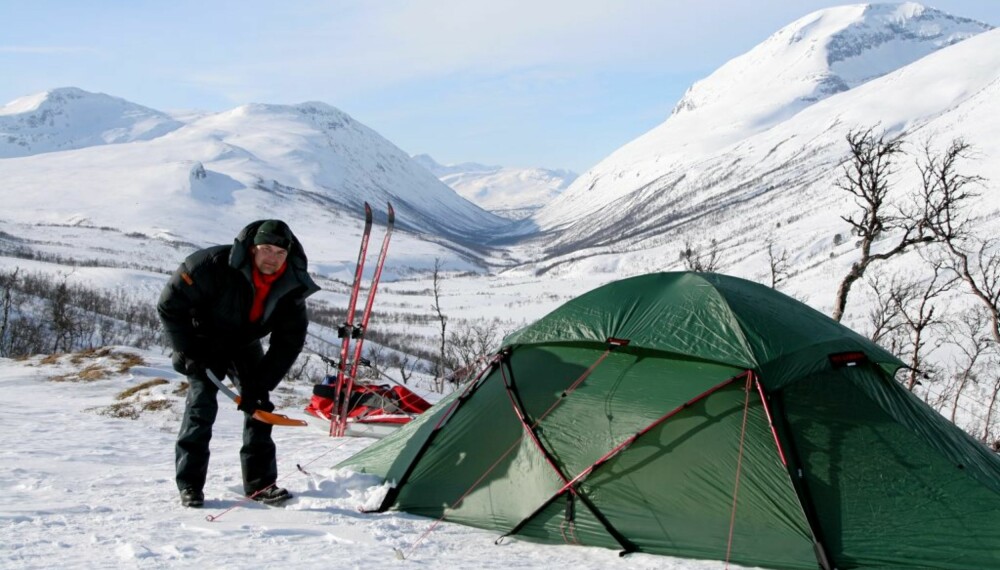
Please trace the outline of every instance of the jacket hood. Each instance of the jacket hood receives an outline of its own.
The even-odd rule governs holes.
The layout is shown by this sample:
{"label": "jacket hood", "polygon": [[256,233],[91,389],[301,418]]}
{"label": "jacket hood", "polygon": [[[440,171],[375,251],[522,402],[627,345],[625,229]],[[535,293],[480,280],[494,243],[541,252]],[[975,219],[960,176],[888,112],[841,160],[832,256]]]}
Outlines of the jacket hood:
{"label": "jacket hood", "polygon": [[[230,254],[229,265],[236,269],[241,269],[248,265],[252,260],[249,250],[253,245],[254,239],[260,226],[269,220],[261,220],[252,222],[243,228],[235,238]],[[310,294],[320,289],[308,274],[308,260],[302,245],[290,228],[286,228],[291,240],[287,261],[288,267],[309,289]]]}
{"label": "jacket hood", "polygon": [[[270,220],[257,220],[244,227],[238,234],[234,240],[234,245],[230,257],[230,265],[237,269],[250,260],[249,250],[254,244],[253,242],[259,227]],[[303,271],[307,270],[307,257],[299,241],[288,227],[287,232],[291,239],[288,260],[289,266]]]}

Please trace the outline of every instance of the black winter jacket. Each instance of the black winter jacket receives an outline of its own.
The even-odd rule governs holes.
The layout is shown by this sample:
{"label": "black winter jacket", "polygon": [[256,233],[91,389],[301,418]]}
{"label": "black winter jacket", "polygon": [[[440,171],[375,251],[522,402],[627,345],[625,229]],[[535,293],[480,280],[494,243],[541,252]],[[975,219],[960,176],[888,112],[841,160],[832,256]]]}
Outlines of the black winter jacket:
{"label": "black winter jacket", "polygon": [[253,354],[254,350],[246,351],[270,333],[268,350],[259,363],[252,363],[255,377],[248,380],[269,391],[274,389],[292,365],[304,346],[308,322],[305,299],[320,289],[307,273],[307,258],[298,240],[294,239],[290,248],[285,272],[272,286],[265,303],[263,317],[254,324],[248,320],[254,296],[252,276],[252,239],[263,219],[247,225],[235,239],[232,246],[214,246],[192,253],[177,269],[162,292],[158,305],[158,313],[173,350],[207,366],[225,368],[241,354]]}

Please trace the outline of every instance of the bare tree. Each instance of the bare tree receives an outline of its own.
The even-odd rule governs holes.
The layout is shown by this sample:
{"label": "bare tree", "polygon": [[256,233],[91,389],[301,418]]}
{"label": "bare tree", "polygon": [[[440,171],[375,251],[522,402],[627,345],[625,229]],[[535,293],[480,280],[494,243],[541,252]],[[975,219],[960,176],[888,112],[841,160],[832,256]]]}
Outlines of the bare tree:
{"label": "bare tree", "polygon": [[970,219],[965,210],[966,204],[979,195],[972,189],[984,181],[981,177],[963,175],[957,171],[959,161],[968,157],[970,146],[960,139],[955,139],[943,154],[935,155],[927,144],[924,161],[919,166],[922,176],[924,199],[927,209],[926,217],[929,230],[942,242],[952,261],[952,267],[986,311],[991,323],[991,332],[994,342],[1000,345],[1000,259],[996,255],[996,242],[989,239],[980,239],[972,234]]}
{"label": "bare tree", "polygon": [[[981,439],[985,442],[989,442],[993,433],[992,428],[994,424],[993,417],[996,412],[998,397],[1000,394],[1000,374],[994,373],[992,391],[988,401],[987,412],[984,424],[984,430]],[[997,435],[994,441],[993,446],[995,450],[1000,451],[1000,435]],[[997,370],[995,365],[992,370]]]}
{"label": "bare tree", "polygon": [[770,287],[777,290],[779,284],[786,280],[790,274],[790,268],[788,260],[787,250],[783,248],[779,250],[774,242],[774,236],[768,236],[766,243],[766,249],[768,261],[770,277]]}
{"label": "bare tree", "polygon": [[73,350],[77,334],[78,324],[77,319],[74,314],[74,309],[70,302],[71,292],[65,276],[56,288],[54,294],[49,300],[49,314],[50,322],[54,335],[54,341],[50,352],[57,353],[61,350],[68,352]]}
{"label": "bare tree", "polygon": [[449,350],[450,359],[454,367],[454,371],[449,377],[451,382],[456,385],[461,384],[477,371],[481,362],[496,351],[503,337],[498,320],[494,319],[489,321],[484,320],[476,323],[464,323],[450,335]]}
{"label": "bare tree", "polygon": [[447,374],[447,360],[446,345],[447,335],[446,331],[447,327],[447,318],[442,312],[440,303],[441,291],[441,261],[436,257],[433,271],[432,290],[434,301],[432,308],[440,325],[440,339],[439,352],[434,372],[434,384],[435,390],[439,393],[444,393],[445,378]]}
{"label": "bare tree", "polygon": [[931,262],[932,274],[930,280],[921,285],[916,282],[901,283],[893,289],[892,298],[908,334],[909,369],[907,374],[906,387],[912,391],[916,385],[920,375],[930,376],[931,366],[927,359],[928,348],[931,343],[931,333],[933,329],[948,325],[948,321],[936,311],[935,301],[955,286],[957,279],[950,273],[944,271],[941,262]]}
{"label": "bare tree", "polygon": [[417,361],[415,358],[411,363],[408,354],[398,361],[398,367],[403,384],[407,384],[410,378],[412,377]]}
{"label": "bare tree", "polygon": [[310,361],[308,357],[299,355],[284,377],[285,380],[289,382],[302,381],[308,381],[314,383],[314,379],[310,373]]}
{"label": "bare tree", "polygon": [[16,267],[12,273],[8,274],[0,274],[0,285],[3,289],[3,294],[0,300],[0,332],[0,356],[5,356],[8,354],[4,350],[4,344],[7,337],[8,326],[10,314],[13,302],[13,291],[16,285],[18,273],[20,268]]}
{"label": "bare tree", "polygon": [[977,305],[965,312],[955,323],[954,331],[955,344],[961,356],[955,361],[956,371],[953,377],[954,381],[954,399],[950,414],[950,421],[955,422],[960,401],[964,392],[970,383],[978,383],[979,375],[983,362],[988,355],[988,351],[993,344],[988,332],[989,318],[984,309]]}
{"label": "bare tree", "polygon": [[872,340],[887,347],[893,354],[907,354],[908,372],[904,383],[911,392],[921,377],[928,378],[935,376],[936,367],[926,358],[934,343],[932,330],[949,326],[950,321],[937,310],[935,300],[954,287],[957,280],[951,273],[944,270],[941,263],[932,263],[933,275],[929,281],[921,282],[893,276],[886,284],[878,274],[866,280],[875,294],[875,301],[869,312],[869,320],[873,328],[871,335]]}
{"label": "bare tree", "polygon": [[680,258],[683,260],[685,268],[690,271],[703,272],[716,272],[720,267],[719,252],[717,240],[713,238],[709,244],[707,252],[703,252],[697,247],[692,245],[689,241],[685,240],[684,247],[680,253]]}
{"label": "bare tree", "polygon": [[[995,240],[974,235],[972,219],[966,209],[969,202],[979,195],[974,189],[986,181],[981,177],[962,174],[959,170],[960,162],[971,157],[971,146],[962,139],[956,139],[940,154],[934,154],[929,143],[924,146],[924,159],[919,164],[928,228],[943,245],[951,260],[951,268],[959,277],[985,312],[989,324],[988,328],[994,349],[1000,348],[1000,259],[997,255],[997,244]],[[985,442],[989,439],[1000,392],[1000,375],[994,375],[993,389],[987,407],[987,414],[982,437]]]}
{"label": "bare tree", "polygon": [[78,285],[70,285],[66,276],[55,278],[42,274],[21,273],[18,268],[9,273],[0,273],[0,355],[15,356],[92,348],[99,344],[128,344],[143,349],[158,341],[161,331],[155,308],[145,299],[135,299],[123,292],[108,293]]}
{"label": "bare tree", "polygon": [[387,360],[385,346],[375,343],[370,343],[365,346],[365,359],[367,371],[366,377],[376,379],[381,375],[385,375],[384,369],[384,364]]}
{"label": "bare tree", "polygon": [[[835,299],[832,317],[838,321],[842,319],[850,291],[855,282],[862,278],[871,264],[899,255],[918,244],[933,241],[933,237],[924,232],[925,223],[919,212],[903,212],[889,200],[890,183],[896,172],[895,163],[898,156],[903,153],[901,137],[888,137],[885,133],[875,134],[873,127],[865,130],[852,131],[846,136],[850,149],[850,156],[843,168],[843,177],[835,183],[838,188],[853,195],[859,211],[851,216],[841,216],[852,228],[853,233],[859,237],[860,259],[854,263],[846,276],[842,279]],[[871,246],[886,234],[897,232],[900,236],[891,248],[879,253],[874,253]]]}
{"label": "bare tree", "polygon": [[872,329],[869,336],[872,341],[886,347],[892,354],[898,354],[902,348],[901,332],[902,322],[899,307],[895,300],[896,278],[892,278],[888,284],[883,282],[882,275],[876,273],[866,279],[869,286],[875,294],[874,303],[869,310],[868,319]]}

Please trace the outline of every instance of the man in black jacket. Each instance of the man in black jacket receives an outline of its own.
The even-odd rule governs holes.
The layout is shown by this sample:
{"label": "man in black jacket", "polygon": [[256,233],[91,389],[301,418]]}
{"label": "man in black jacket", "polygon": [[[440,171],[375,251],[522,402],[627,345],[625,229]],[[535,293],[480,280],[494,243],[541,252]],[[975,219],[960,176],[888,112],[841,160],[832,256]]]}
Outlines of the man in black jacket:
{"label": "man in black jacket", "polygon": [[[157,311],[173,349],[172,362],[175,370],[188,376],[189,384],[185,410],[176,445],[176,480],[183,506],[201,507],[204,500],[203,489],[207,474],[212,427],[218,411],[217,388],[205,375],[209,369],[220,379],[232,371],[239,380],[241,395],[240,409],[245,412],[243,442],[240,454],[245,495],[269,504],[279,504],[292,497],[286,490],[275,486],[277,475],[276,450],[271,435],[272,426],[250,417],[255,410],[274,411],[268,393],[276,387],[304,347],[308,321],[305,299],[320,289],[307,273],[307,256],[286,223],[279,220],[259,220],[244,227],[231,246],[215,246],[190,254],[175,272],[162,292]],[[264,352],[260,340],[269,334],[268,351]]]}

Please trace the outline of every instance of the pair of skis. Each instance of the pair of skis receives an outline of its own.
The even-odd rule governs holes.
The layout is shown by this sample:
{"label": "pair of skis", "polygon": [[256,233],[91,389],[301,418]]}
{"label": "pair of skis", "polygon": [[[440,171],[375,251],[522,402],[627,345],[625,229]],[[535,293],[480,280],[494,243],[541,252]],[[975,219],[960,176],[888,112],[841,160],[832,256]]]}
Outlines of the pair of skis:
{"label": "pair of skis", "polygon": [[[338,335],[342,340],[335,391],[336,396],[331,414],[330,435],[334,437],[342,437],[346,430],[347,419],[350,397],[362,357],[362,348],[377,288],[383,268],[394,223],[394,210],[391,202],[387,204],[387,225],[366,301],[360,322],[356,324],[354,320],[373,218],[372,210],[369,204],[365,202],[365,223],[345,321],[338,330]],[[353,354],[348,361],[352,340],[354,340]]]}

